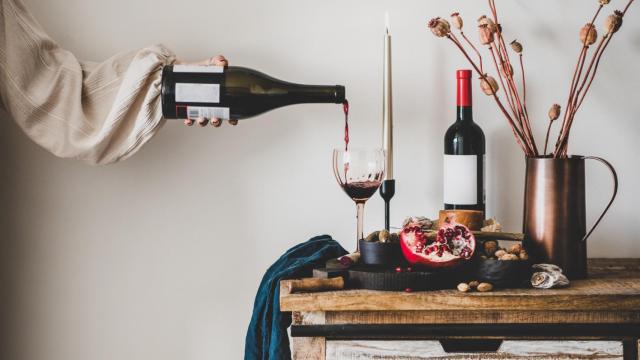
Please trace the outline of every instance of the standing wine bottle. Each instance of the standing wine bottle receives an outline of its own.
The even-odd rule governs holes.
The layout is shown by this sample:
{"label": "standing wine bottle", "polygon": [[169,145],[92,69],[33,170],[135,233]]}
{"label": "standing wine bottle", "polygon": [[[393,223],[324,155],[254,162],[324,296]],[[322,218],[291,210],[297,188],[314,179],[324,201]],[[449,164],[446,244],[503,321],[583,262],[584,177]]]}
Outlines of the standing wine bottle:
{"label": "standing wine bottle", "polygon": [[258,115],[267,111],[288,105],[306,103],[343,103],[345,99],[345,86],[327,86],[295,84],[279,80],[252,69],[234,66],[223,67],[218,66],[170,65],[163,68],[162,79],[162,106],[163,116],[168,119],[199,118],[242,119]]}
{"label": "standing wine bottle", "polygon": [[485,137],[481,128],[473,121],[472,108],[471,70],[457,70],[457,118],[455,123],[448,128],[444,140],[444,209],[473,210],[485,211],[484,165],[485,155]]}

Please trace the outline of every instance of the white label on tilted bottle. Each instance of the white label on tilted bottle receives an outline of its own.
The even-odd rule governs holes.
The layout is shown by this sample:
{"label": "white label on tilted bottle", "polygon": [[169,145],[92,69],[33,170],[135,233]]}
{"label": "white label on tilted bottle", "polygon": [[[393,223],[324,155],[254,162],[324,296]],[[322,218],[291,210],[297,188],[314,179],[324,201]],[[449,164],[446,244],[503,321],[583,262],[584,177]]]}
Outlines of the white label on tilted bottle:
{"label": "white label on tilted bottle", "polygon": [[196,65],[173,65],[173,73],[224,73],[224,66],[216,66],[210,65],[212,66]]}
{"label": "white label on tilted bottle", "polygon": [[458,205],[474,205],[478,203],[477,188],[477,175],[478,155],[450,155],[444,154],[444,203]]}
{"label": "white label on tilted bottle", "polygon": [[220,84],[193,83],[175,83],[175,103],[220,103]]}
{"label": "white label on tilted bottle", "polygon": [[227,107],[204,107],[188,106],[187,109],[187,114],[189,119],[203,118],[207,119],[216,118],[227,120],[230,119],[230,109]]}

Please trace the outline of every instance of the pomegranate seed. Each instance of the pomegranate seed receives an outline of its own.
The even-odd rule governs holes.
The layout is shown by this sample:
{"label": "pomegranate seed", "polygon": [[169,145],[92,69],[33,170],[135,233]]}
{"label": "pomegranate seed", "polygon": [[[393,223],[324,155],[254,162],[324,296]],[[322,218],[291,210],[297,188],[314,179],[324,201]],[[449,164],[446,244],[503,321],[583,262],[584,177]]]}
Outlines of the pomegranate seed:
{"label": "pomegranate seed", "polygon": [[411,288],[405,288],[405,292],[409,293],[413,291]]}
{"label": "pomegranate seed", "polygon": [[402,272],[402,268],[400,267],[396,267],[395,271],[398,273]]}

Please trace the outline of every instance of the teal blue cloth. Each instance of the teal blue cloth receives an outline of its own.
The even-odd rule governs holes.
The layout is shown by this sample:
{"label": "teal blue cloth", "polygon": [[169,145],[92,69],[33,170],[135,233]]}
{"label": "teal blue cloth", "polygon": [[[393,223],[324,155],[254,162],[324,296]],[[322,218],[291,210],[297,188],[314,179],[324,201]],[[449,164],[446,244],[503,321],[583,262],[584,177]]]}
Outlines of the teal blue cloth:
{"label": "teal blue cloth", "polygon": [[314,267],[323,267],[327,260],[341,256],[347,253],[340,245],[328,235],[321,235],[297,245],[286,251],[264,274],[256,295],[252,317],[246,336],[244,360],[291,360],[287,329],[291,324],[291,312],[280,312],[279,299],[279,280],[293,278],[310,277]]}

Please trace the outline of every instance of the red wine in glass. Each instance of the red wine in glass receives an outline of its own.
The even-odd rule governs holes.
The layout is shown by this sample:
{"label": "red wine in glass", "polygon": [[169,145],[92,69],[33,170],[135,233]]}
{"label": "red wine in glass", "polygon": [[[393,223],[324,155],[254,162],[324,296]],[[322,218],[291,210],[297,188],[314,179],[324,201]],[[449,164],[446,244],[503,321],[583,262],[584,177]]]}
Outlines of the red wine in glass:
{"label": "red wine in glass", "polygon": [[374,194],[381,184],[381,182],[376,180],[369,180],[365,181],[360,181],[342,184],[343,189],[347,194],[350,197],[357,203],[360,202],[364,203]]}

